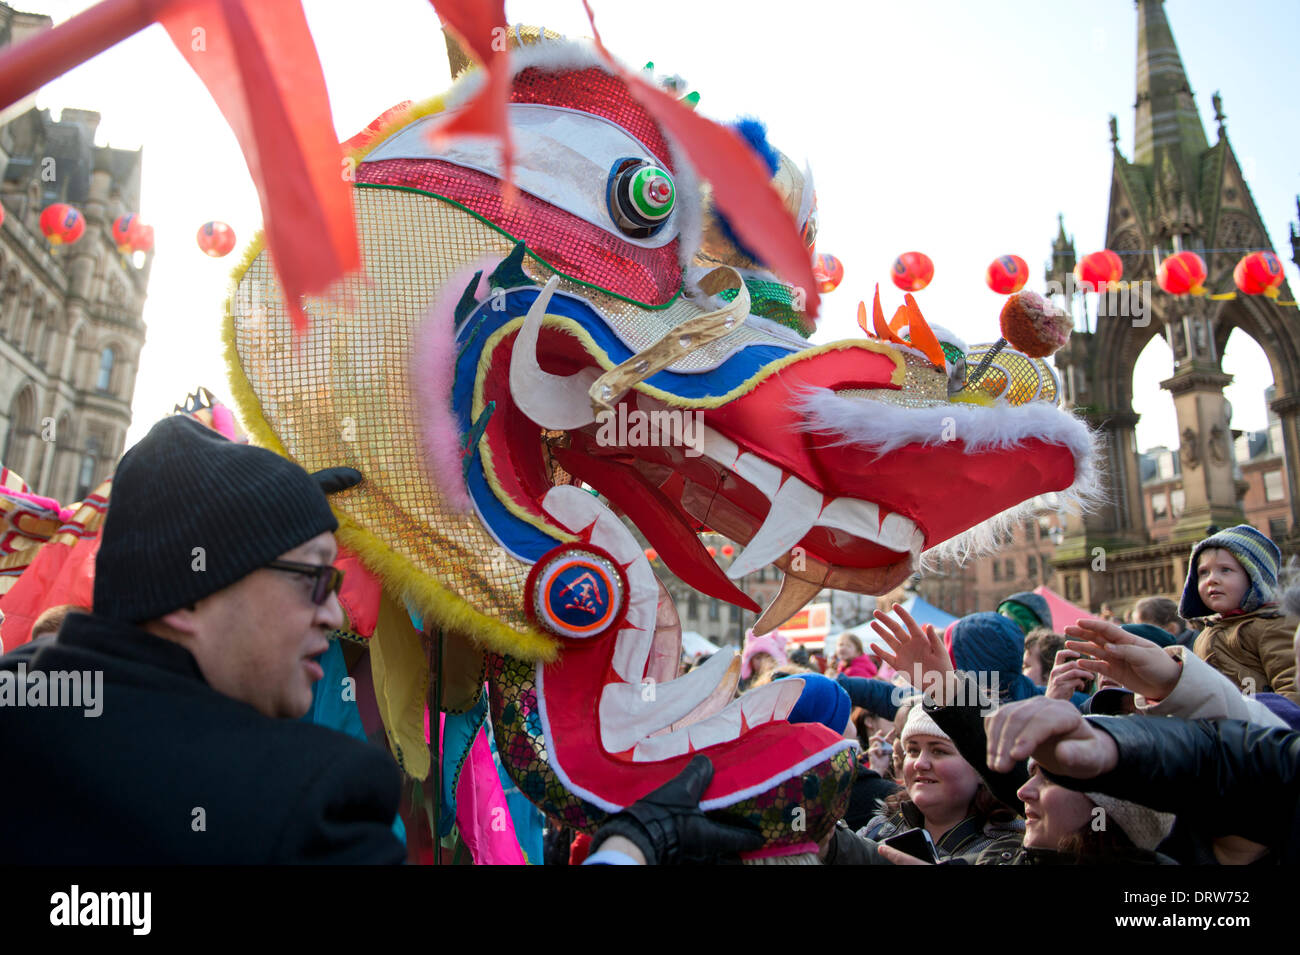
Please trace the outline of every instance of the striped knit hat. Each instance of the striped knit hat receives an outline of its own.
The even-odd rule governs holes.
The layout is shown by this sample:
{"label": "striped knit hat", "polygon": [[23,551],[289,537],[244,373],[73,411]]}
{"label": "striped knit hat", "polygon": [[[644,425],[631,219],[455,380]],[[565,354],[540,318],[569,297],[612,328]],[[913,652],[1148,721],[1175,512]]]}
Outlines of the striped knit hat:
{"label": "striped knit hat", "polygon": [[1281,557],[1279,549],[1273,542],[1250,525],[1235,525],[1197,543],[1193,549],[1188,566],[1188,573],[1178,612],[1185,620],[1212,616],[1214,612],[1203,603],[1198,591],[1197,567],[1200,554],[1207,549],[1224,549],[1231,552],[1249,577],[1250,584],[1239,609],[1244,612],[1252,612],[1274,600]]}

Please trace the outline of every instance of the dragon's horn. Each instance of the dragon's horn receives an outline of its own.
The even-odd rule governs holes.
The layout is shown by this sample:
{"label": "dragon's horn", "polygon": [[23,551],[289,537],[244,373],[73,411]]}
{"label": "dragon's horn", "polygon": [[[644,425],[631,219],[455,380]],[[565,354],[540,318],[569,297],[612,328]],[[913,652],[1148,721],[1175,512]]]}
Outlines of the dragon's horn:
{"label": "dragon's horn", "polygon": [[924,318],[913,296],[909,292],[905,297],[905,308],[908,314],[909,337],[912,347],[917,348],[941,371],[946,367],[945,356],[939,341]]}

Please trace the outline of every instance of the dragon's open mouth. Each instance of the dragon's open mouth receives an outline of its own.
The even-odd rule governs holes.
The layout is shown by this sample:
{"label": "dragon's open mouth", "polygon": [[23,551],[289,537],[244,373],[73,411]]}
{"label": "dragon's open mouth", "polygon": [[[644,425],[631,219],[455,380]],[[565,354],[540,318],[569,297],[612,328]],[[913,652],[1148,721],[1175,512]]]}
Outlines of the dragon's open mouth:
{"label": "dragon's open mouth", "polygon": [[[739,668],[734,654],[717,654],[699,670],[677,677],[680,635],[675,611],[633,534],[585,486],[598,492],[635,525],[676,575],[702,593],[759,610],[733,581],[770,564],[786,572],[781,592],[759,621],[763,630],[779,625],[824,587],[883,593],[916,571],[922,551],[1040,493],[1068,488],[1077,476],[1071,441],[1045,433],[1041,420],[1016,423],[1020,409],[942,406],[961,434],[944,436],[934,410],[873,401],[870,395],[900,392],[906,364],[897,350],[866,340],[821,347],[767,351],[758,364],[740,348],[705,371],[649,374],[598,415],[588,392],[601,375],[633,354],[605,331],[607,322],[579,293],[556,292],[557,281],[504,291],[491,312],[485,304],[462,324],[463,358],[477,383],[460,408],[466,427],[481,423],[481,484],[471,475],[470,491],[499,539],[523,558],[538,563],[563,541],[610,556],[627,577],[627,616],[609,640],[568,639],[561,662],[535,670],[543,728],[551,763],[571,791],[608,810],[625,804],[672,775],[694,751],[707,748],[717,771],[707,802],[723,806],[804,769],[850,743],[826,727],[786,723],[803,684],[779,683],[734,700]],[[870,420],[902,414],[917,432],[916,442],[890,449],[871,439]],[[707,527],[745,547],[725,572],[709,554],[697,535]],[[996,441],[979,435],[978,415],[995,417],[1003,435]],[[837,416],[847,411],[864,429],[860,441]],[[1067,415],[1044,405],[1065,431],[1077,425]],[[638,774],[610,772],[640,763]],[[961,494],[965,506],[951,506],[952,494]]]}

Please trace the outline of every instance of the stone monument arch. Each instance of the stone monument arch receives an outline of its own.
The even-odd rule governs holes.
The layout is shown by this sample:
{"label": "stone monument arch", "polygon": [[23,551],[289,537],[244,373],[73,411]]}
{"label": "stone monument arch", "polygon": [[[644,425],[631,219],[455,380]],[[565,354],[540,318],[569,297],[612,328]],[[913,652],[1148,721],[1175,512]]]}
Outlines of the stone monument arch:
{"label": "stone monument arch", "polygon": [[[1096,326],[1077,333],[1056,357],[1068,403],[1100,433],[1107,500],[1093,512],[1072,519],[1055,560],[1068,598],[1095,609],[1104,601],[1122,607],[1142,596],[1180,592],[1190,543],[1204,536],[1208,527],[1244,522],[1233,460],[1229,406],[1222,391],[1233,379],[1222,371],[1222,352],[1232,331],[1239,328],[1259,343],[1272,368],[1276,395],[1270,406],[1282,420],[1291,535],[1300,521],[1300,327],[1296,309],[1259,296],[1225,297],[1235,290],[1231,272],[1245,253],[1272,247],[1228,137],[1222,96],[1213,95],[1218,138],[1212,145],[1207,138],[1161,0],[1137,0],[1137,90],[1132,158],[1123,154],[1116,117],[1110,120],[1113,164],[1105,247],[1118,253],[1124,265],[1124,289],[1095,294]],[[1177,417],[1185,504],[1169,541],[1153,542],[1146,524],[1135,434],[1138,417],[1132,406],[1134,363],[1156,334],[1163,335],[1174,357],[1172,374],[1159,384],[1172,396]],[[1161,260],[1185,249],[1198,253],[1207,264],[1206,295],[1169,296],[1155,282]],[[1068,288],[1076,253],[1061,224],[1047,278]],[[1279,299],[1295,301],[1285,282]]]}

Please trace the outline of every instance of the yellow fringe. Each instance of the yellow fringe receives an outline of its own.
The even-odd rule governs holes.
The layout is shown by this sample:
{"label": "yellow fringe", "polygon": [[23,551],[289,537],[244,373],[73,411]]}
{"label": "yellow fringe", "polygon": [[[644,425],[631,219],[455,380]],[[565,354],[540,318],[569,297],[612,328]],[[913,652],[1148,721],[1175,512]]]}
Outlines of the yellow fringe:
{"label": "yellow fringe", "polygon": [[425,574],[407,558],[395,552],[374,533],[359,526],[345,513],[335,508],[341,524],[336,536],[361,558],[366,567],[380,578],[386,591],[410,602],[422,615],[442,628],[465,635],[488,650],[531,662],[552,662],[557,656],[559,642],[532,630],[518,631],[477,611],[467,602]]}
{"label": "yellow fringe", "polygon": [[360,163],[370,153],[399,130],[426,116],[444,111],[445,98],[448,93],[436,95],[418,103],[412,104],[407,110],[384,125],[367,144],[352,151],[350,157],[354,162]]}

